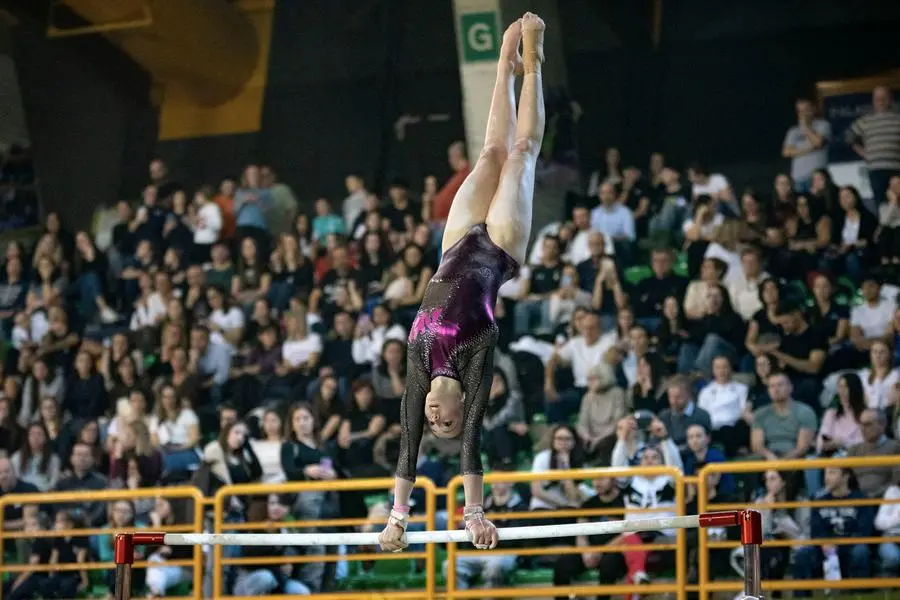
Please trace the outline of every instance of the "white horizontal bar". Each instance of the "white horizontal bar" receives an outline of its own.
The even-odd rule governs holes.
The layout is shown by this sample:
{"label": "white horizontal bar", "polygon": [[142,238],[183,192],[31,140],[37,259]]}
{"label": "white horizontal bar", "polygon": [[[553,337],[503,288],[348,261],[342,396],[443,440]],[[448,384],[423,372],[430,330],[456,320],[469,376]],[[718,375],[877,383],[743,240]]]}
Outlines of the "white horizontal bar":
{"label": "white horizontal bar", "polygon": [[[189,545],[292,546],[378,545],[378,533],[223,533],[213,534],[171,533],[165,534],[165,544],[174,546]],[[632,532],[695,528],[699,528],[699,515],[673,517],[554,525],[510,527],[498,529],[499,539],[503,541],[573,537],[579,535],[596,535]],[[467,530],[408,532],[407,538],[408,544],[447,543],[465,543],[470,541]]]}

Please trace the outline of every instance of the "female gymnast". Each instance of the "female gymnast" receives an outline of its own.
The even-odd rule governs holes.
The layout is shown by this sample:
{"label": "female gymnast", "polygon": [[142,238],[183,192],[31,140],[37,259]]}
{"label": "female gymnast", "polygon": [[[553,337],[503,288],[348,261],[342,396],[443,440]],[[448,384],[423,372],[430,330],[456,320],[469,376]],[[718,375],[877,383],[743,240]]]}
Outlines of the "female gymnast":
{"label": "female gymnast", "polygon": [[[483,151],[453,201],[442,240],[443,258],[429,285],[408,337],[408,384],[401,403],[401,451],[395,478],[394,503],[387,525],[378,538],[382,549],[396,552],[405,548],[410,496],[416,476],[416,463],[426,419],[433,434],[446,439],[462,436],[461,464],[465,495],[464,524],[476,549],[494,548],[498,541],[496,527],[484,518],[482,468],[480,454],[482,423],[491,385],[493,368],[493,349],[499,334],[493,313],[499,287],[516,274],[525,257],[531,230],[533,193],[536,163],[543,136],[545,120],[542,79],[544,21],[530,12],[504,31]],[[517,114],[514,93],[516,75],[524,72]]]}

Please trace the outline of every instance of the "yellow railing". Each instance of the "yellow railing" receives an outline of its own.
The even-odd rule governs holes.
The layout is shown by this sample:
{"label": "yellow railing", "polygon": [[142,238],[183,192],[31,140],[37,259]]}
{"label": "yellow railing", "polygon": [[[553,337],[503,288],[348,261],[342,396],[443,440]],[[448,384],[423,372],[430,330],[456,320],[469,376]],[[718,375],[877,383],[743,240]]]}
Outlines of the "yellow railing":
{"label": "yellow railing", "polygon": [[[740,505],[708,502],[708,476],[715,474],[763,473],[770,470],[782,472],[816,470],[828,468],[889,467],[900,466],[900,456],[874,456],[870,457],[712,463],[702,468],[698,476],[698,511],[703,512],[747,508],[747,505]],[[852,590],[896,588],[900,587],[900,578],[873,578],[863,579],[843,579],[835,581],[821,579],[799,580],[764,581],[764,589],[774,591],[797,590]],[[734,549],[741,543],[734,541],[710,542],[707,530],[700,530],[698,546],[699,600],[708,600],[710,592],[736,592],[742,589],[741,581],[712,581],[710,577],[709,550],[714,549]],[[794,547],[818,545],[876,544],[884,542],[900,543],[900,535],[868,538],[850,537],[828,539],[774,540],[764,542],[763,547]],[[897,503],[876,498],[823,501],[819,500],[753,504],[754,508],[764,509],[813,508],[832,505],[839,506],[868,506]]]}
{"label": "yellow railing", "polygon": [[[427,544],[424,552],[385,553],[375,552],[346,556],[335,554],[318,554],[311,556],[282,556],[222,559],[222,546],[213,546],[213,598],[224,598],[223,567],[231,565],[278,565],[308,562],[336,562],[346,560],[398,560],[425,559],[425,590],[390,592],[392,598],[424,598],[431,599],[436,597],[436,579],[435,548],[433,544]],[[217,491],[213,502],[215,533],[250,529],[246,526],[237,527],[225,522],[226,503],[232,496],[244,496],[312,492],[387,491],[393,489],[393,480],[386,478],[374,479],[353,479],[330,481],[309,481],[278,484],[255,484],[224,486]],[[425,527],[429,530],[435,529],[436,497],[436,487],[429,478],[418,477],[415,486],[425,491]],[[353,526],[367,523],[368,519],[328,519],[313,521],[303,521],[279,524],[284,527],[305,528],[317,525],[330,527]],[[316,598],[328,598],[343,599],[382,597],[371,592],[343,591],[335,594],[317,594]],[[256,523],[254,529],[263,529],[274,524]],[[289,596],[269,595],[269,598],[293,598]],[[245,599],[238,596],[226,596],[231,600]],[[420,517],[412,522],[423,522]]]}
{"label": "yellow railing", "polygon": [[[641,550],[674,550],[676,555],[676,582],[645,585],[577,585],[563,587],[491,588],[490,597],[501,598],[568,595],[627,594],[637,593],[650,594],[675,593],[677,600],[685,600],[686,569],[685,532],[680,528],[676,533],[676,544],[641,545]],[[555,481],[566,479],[584,480],[608,477],[621,478],[638,475],[651,476],[667,475],[673,477],[676,493],[675,506],[676,514],[684,515],[684,489],[682,473],[677,468],[661,466],[657,467],[637,467],[622,469],[587,469],[563,471],[527,472],[499,472],[484,474],[485,483],[503,482],[512,483],[543,481]],[[536,539],[537,548],[498,548],[494,550],[458,550],[453,543],[447,545],[447,588],[444,596],[449,600],[456,598],[482,598],[486,591],[477,589],[465,590],[456,590],[456,557],[461,556],[495,554],[540,555],[568,553],[569,549],[541,547]],[[576,510],[562,511],[533,511],[517,513],[502,513],[503,519],[533,519],[587,516]],[[463,483],[463,478],[457,475],[447,484],[447,508],[451,528],[459,521],[457,498],[458,492]],[[571,552],[622,552],[630,550],[631,546],[622,545],[578,548]],[[590,511],[594,514],[602,512],[609,515],[609,511]],[[611,511],[620,516],[623,510]]]}
{"label": "yellow railing", "polygon": [[[5,531],[3,515],[7,506],[23,505],[74,504],[89,502],[114,502],[120,500],[133,500],[162,497],[169,499],[192,499],[192,523],[172,526],[162,529],[168,532],[203,532],[204,497],[196,487],[183,487],[153,488],[134,490],[111,490],[7,495],[0,497],[0,546],[6,540],[30,538],[56,538],[73,536],[112,535],[120,532],[112,529],[86,528],[67,530],[35,532]],[[116,566],[111,562],[49,565],[43,564],[33,565],[27,564],[3,565],[4,552],[0,551],[0,573],[111,570]],[[203,556],[201,547],[195,547],[192,560],[168,560],[165,565],[192,568],[193,578],[191,599],[198,600],[202,599]],[[145,569],[148,565],[147,561],[137,561],[134,566]],[[0,586],[0,598],[2,598],[2,586]]]}
{"label": "yellow railing", "polygon": [[[215,532],[258,530],[276,527],[356,527],[367,524],[382,525],[365,518],[269,523],[228,523],[224,521],[230,497],[322,491],[337,492],[379,492],[391,490],[393,483],[389,478],[257,485],[225,486],[211,500],[192,487],[0,496],[0,516],[9,505],[77,504],[83,502],[107,502],[157,497],[193,499],[193,522],[164,528],[170,532],[202,532],[204,510],[213,509]],[[223,558],[221,546],[214,546],[212,569],[213,597],[224,598],[222,571],[225,566],[277,565],[316,562],[423,559],[425,563],[425,583],[423,589],[382,592],[346,591],[315,595],[322,599],[386,598],[420,598],[424,600],[482,597],[484,590],[459,590],[456,586],[456,559],[475,554],[514,554],[524,556],[589,552],[626,552],[630,546],[548,548],[537,542],[531,547],[476,551],[447,544],[447,591],[437,590],[437,575],[441,566],[436,563],[436,547],[430,543],[422,552],[382,553],[373,551],[360,554]],[[699,512],[747,508],[744,504],[707,503],[709,475],[723,473],[762,473],[767,470],[798,471],[831,467],[859,467],[900,466],[900,456],[857,458],[758,462],[713,463],[703,468],[697,477],[686,477],[670,467],[503,473],[485,474],[485,483],[502,482],[518,483],[567,479],[586,480],[594,478],[669,475],[675,480],[677,514],[683,514],[686,485],[696,485]],[[539,596],[648,593],[670,593],[683,600],[688,592],[700,592],[701,600],[707,600],[711,592],[741,590],[740,581],[711,581],[709,551],[735,548],[739,542],[709,541],[705,531],[700,531],[698,545],[699,582],[688,586],[687,546],[683,529],[677,532],[676,543],[641,545],[641,550],[675,551],[675,581],[641,586],[580,584],[567,587],[531,587],[491,589],[492,598]],[[415,484],[425,492],[425,515],[413,517],[410,521],[424,524],[429,531],[434,529],[438,493],[446,495],[450,527],[460,526],[459,507],[462,477],[456,477],[440,490],[428,478],[420,477]],[[900,588],[900,578],[871,578],[867,579],[766,581],[764,586],[767,590]],[[486,515],[499,521],[552,518],[571,519],[622,515],[622,509],[570,509],[555,511],[525,511]],[[38,532],[6,531],[0,517],[0,541],[70,536],[111,535],[117,531],[97,528]],[[103,570],[115,568],[112,563],[89,563],[73,565],[3,565],[0,552],[0,573],[39,572],[53,570]],[[765,543],[772,547],[832,544],[900,542],[900,536],[817,540],[773,540]],[[758,508],[790,508],[835,505],[880,505],[892,502],[876,499],[860,499],[851,501],[801,501],[754,505]],[[202,598],[203,559],[202,548],[196,547],[192,559],[166,564],[193,568],[192,599]],[[147,562],[135,562],[135,567],[146,568]]]}

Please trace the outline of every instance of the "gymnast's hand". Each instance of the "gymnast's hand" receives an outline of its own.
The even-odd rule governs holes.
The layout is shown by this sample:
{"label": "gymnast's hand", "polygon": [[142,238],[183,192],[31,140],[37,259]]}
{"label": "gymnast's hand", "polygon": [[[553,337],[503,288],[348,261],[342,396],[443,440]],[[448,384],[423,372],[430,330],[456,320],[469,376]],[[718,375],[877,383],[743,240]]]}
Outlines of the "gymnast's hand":
{"label": "gymnast's hand", "polygon": [[472,542],[476,549],[492,549],[497,546],[499,539],[497,528],[493,523],[484,518],[483,508],[480,506],[465,507],[464,515],[465,521],[465,527],[469,534]]}
{"label": "gymnast's hand", "polygon": [[400,552],[408,546],[406,535],[406,528],[408,521],[407,515],[392,510],[387,524],[384,530],[379,534],[378,541],[380,546],[383,551],[396,552]]}

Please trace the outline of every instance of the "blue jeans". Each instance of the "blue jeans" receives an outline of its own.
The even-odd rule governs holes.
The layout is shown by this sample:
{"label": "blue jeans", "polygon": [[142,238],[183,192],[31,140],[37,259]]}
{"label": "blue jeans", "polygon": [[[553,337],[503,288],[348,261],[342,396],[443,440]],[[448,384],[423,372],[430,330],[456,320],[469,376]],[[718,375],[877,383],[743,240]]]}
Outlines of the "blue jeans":
{"label": "blue jeans", "polygon": [[686,343],[681,347],[677,360],[677,372],[683,374],[687,374],[695,371],[699,371],[708,377],[712,375],[712,364],[714,359],[719,356],[727,356],[733,365],[737,358],[737,352],[732,344],[717,334],[708,334],[704,339],[702,345],[691,343]]}
{"label": "blue jeans", "polygon": [[894,170],[883,170],[869,170],[868,174],[870,183],[872,189],[874,204],[876,209],[886,198],[886,192],[888,188],[891,177],[900,175],[900,171]]}
{"label": "blue jeans", "polygon": [[200,465],[201,459],[197,452],[191,448],[187,450],[179,450],[169,453],[164,454],[163,459],[163,463],[164,471],[168,473],[176,472],[180,472],[192,470]]}
{"label": "blue jeans", "polygon": [[97,315],[98,309],[96,302],[97,298],[102,296],[102,284],[97,274],[93,272],[86,272],[77,279],[78,304],[77,305],[78,311],[85,323],[89,323],[93,321]]}
{"label": "blue jeans", "polygon": [[495,588],[502,587],[510,574],[516,569],[516,555],[490,555],[488,556],[472,556],[460,557],[456,561],[457,582],[456,580],[457,589],[468,589],[480,574],[484,588]]}
{"label": "blue jeans", "polygon": [[[868,546],[863,544],[837,546],[837,551],[840,564],[842,577],[851,578],[869,578],[871,571],[871,554]],[[821,573],[824,556],[821,547],[804,546],[798,549],[796,553],[793,569],[793,578],[797,580],[806,580],[813,579],[817,574]],[[794,591],[794,597],[808,597],[811,592],[802,590]]]}
{"label": "blue jeans", "polygon": [[887,542],[879,544],[878,551],[882,572],[887,576],[894,577],[900,570],[900,545],[894,543]]}
{"label": "blue jeans", "polygon": [[547,331],[552,329],[552,325],[549,314],[549,301],[545,300],[522,300],[516,304],[514,312],[514,321],[515,333],[518,335],[525,335],[532,331],[532,324],[536,319],[539,323],[537,329]]}
{"label": "blue jeans", "polygon": [[545,415],[549,424],[566,423],[571,416],[579,412],[582,399],[586,392],[585,388],[575,388],[559,391],[557,400],[553,401],[545,400]]}
{"label": "blue jeans", "polygon": [[688,215],[688,211],[687,206],[679,206],[675,201],[666,201],[661,208],[659,212],[651,217],[649,223],[649,232],[651,236],[665,233],[673,237],[676,241],[680,241],[683,237],[682,226]]}

